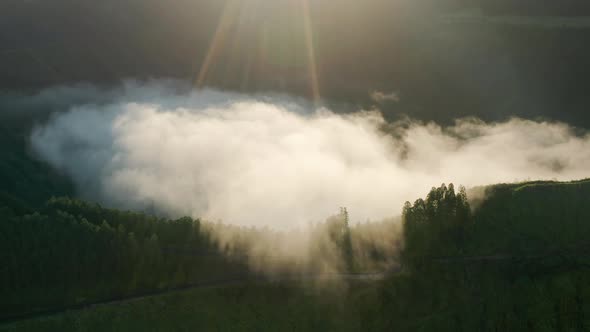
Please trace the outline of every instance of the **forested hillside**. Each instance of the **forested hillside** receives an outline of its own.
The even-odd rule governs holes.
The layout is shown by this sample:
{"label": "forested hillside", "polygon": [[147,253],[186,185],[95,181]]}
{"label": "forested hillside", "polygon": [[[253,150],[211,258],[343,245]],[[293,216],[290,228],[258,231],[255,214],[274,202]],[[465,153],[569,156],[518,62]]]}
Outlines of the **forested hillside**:
{"label": "forested hillside", "polygon": [[0,126],[0,146],[2,153],[0,160],[0,180],[2,184],[0,188],[0,203],[7,201],[13,206],[18,203],[24,207],[34,207],[44,203],[51,195],[73,195],[73,188],[68,179],[62,176],[46,164],[36,159],[29,150],[28,131],[29,125],[25,125],[17,121],[3,117]]}
{"label": "forested hillside", "polygon": [[[107,321],[127,330],[158,330],[190,326],[203,329],[239,329],[247,331],[272,331],[278,329],[359,331],[416,331],[582,331],[590,328],[590,284],[588,232],[588,211],[590,180],[567,183],[537,182],[488,186],[478,191],[484,195],[471,206],[464,189],[451,185],[434,188],[426,197],[404,207],[402,269],[378,283],[325,284],[318,289],[301,282],[249,283],[242,285],[191,291],[135,301],[124,306],[115,304],[69,313],[50,319],[39,319],[7,326],[7,331],[56,329],[66,331],[82,328],[99,332]],[[140,290],[159,289],[197,280],[213,273],[244,272],[248,268],[230,255],[177,256],[183,250],[218,250],[200,222],[189,218],[167,221],[142,214],[105,209],[95,205],[67,199],[53,199],[37,214],[18,216],[5,207],[1,234],[12,234],[0,242],[8,246],[1,251],[12,264],[4,265],[3,293],[13,295],[3,298],[3,309],[33,310],[30,306],[15,307],[15,303],[35,303],[39,306],[60,305],[117,294],[123,296]],[[343,259],[345,271],[355,264],[349,250],[360,242],[353,229],[328,227]],[[345,214],[326,223],[344,226]],[[261,312],[272,313],[267,320],[259,318]],[[229,308],[223,319],[216,314]],[[238,232],[246,237],[251,231],[243,230]],[[319,244],[317,254],[325,252]],[[164,313],[154,317],[149,312]],[[18,261],[8,255],[17,255]]]}
{"label": "forested hillside", "polygon": [[586,180],[568,183],[542,182],[497,185],[485,188],[485,200],[471,211],[462,193],[455,194],[452,186],[433,189],[425,200],[420,199],[413,204],[406,204],[404,211],[404,227],[406,246],[403,255],[407,275],[394,277],[385,289],[386,302],[393,306],[395,319],[403,319],[409,315],[414,318],[408,320],[428,330],[469,331],[527,330],[534,331],[582,331],[590,327],[590,302],[587,297],[590,293],[590,243],[588,237],[590,214],[587,207],[590,202],[590,182]]}
{"label": "forested hillside", "polygon": [[[138,213],[106,210],[94,205],[68,199],[50,200],[42,210],[20,216],[9,207],[0,208],[2,247],[2,302],[0,311],[4,315],[65,306],[83,302],[122,297],[150,290],[169,288],[207,279],[226,276],[243,272],[238,266],[228,264],[225,258],[213,250],[213,245],[199,230],[200,223],[189,218],[167,221]],[[168,255],[174,250],[194,250],[202,255]]]}
{"label": "forested hillside", "polygon": [[567,262],[574,259],[579,251],[589,247],[588,236],[590,232],[590,212],[586,207],[590,202],[590,180],[565,183],[547,182],[534,182],[519,184],[503,184],[480,188],[481,198],[474,200],[477,204],[471,210],[463,188],[457,195],[452,185],[433,189],[425,200],[419,199],[413,205],[408,203],[404,208],[404,230],[406,237],[406,252],[417,257],[442,258],[446,256],[483,257],[488,255],[490,259],[538,260],[543,262],[543,258],[555,259],[554,254]]}
{"label": "forested hillside", "polygon": [[390,222],[350,226],[345,211],[308,230],[308,235],[311,242],[292,258],[275,250],[284,249],[279,243],[303,235],[298,231],[282,233],[267,229],[256,229],[199,221],[188,217],[172,220],[135,212],[107,209],[97,205],[67,198],[53,198],[36,211],[15,201],[6,200],[0,208],[0,251],[2,258],[0,319],[75,305],[123,298],[209,282],[252,278],[257,279],[280,275],[291,276],[295,275],[318,276],[327,273],[379,272],[392,266],[398,246],[397,224]]}

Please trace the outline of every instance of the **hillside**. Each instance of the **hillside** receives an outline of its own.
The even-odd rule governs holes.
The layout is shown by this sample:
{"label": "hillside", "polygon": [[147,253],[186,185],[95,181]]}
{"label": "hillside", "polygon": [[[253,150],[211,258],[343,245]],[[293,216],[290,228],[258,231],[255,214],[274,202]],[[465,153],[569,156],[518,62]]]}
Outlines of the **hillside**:
{"label": "hillside", "polygon": [[[509,184],[499,184],[471,190],[473,197],[473,209],[467,208],[468,204],[457,205],[453,203],[455,194],[452,186],[433,189],[426,200],[418,200],[413,205],[408,203],[404,209],[406,239],[411,234],[415,242],[406,243],[406,254],[448,262],[455,260],[466,262],[484,262],[488,259],[509,262],[525,262],[527,266],[544,265],[546,259],[556,266],[583,264],[590,244],[587,239],[590,234],[590,212],[586,208],[590,202],[590,179],[570,182],[539,181]],[[412,252],[414,244],[416,252]]]}
{"label": "hillside", "polygon": [[545,253],[560,251],[563,259],[573,259],[580,253],[587,254],[586,250],[590,247],[590,243],[587,239],[590,234],[590,211],[586,208],[590,203],[590,180],[577,181],[561,183],[557,182],[533,182],[517,184],[495,185],[486,189],[485,194],[487,198],[476,211],[474,217],[475,230],[473,235],[477,244],[473,249],[482,254],[485,250],[496,251],[513,252],[517,255],[536,255],[540,260]]}
{"label": "hillside", "polygon": [[[203,257],[186,257],[181,261],[165,247],[172,243],[187,248],[205,244],[199,239],[198,221],[182,220],[168,222],[139,214],[105,209],[91,204],[60,199],[51,201],[41,213],[11,221],[31,229],[54,223],[43,231],[55,235],[46,247],[30,247],[27,255],[31,258],[65,240],[56,231],[66,224],[73,229],[87,227],[85,238],[70,244],[82,255],[93,253],[93,247],[108,239],[109,228],[113,226],[120,237],[125,229],[133,231],[126,236],[136,236],[141,254],[127,257],[118,273],[107,280],[99,273],[84,274],[84,270],[116,263],[114,253],[92,258],[95,263],[73,274],[78,277],[68,280],[80,286],[67,294],[85,294],[99,299],[116,293],[122,300],[60,314],[1,326],[0,330],[13,331],[78,330],[101,331],[107,324],[117,330],[155,331],[190,327],[253,331],[284,329],[287,325],[297,330],[329,330],[352,331],[362,330],[491,331],[503,330],[570,331],[590,327],[590,304],[587,297],[590,292],[589,252],[587,242],[590,180],[570,182],[534,182],[495,185],[484,188],[486,199],[472,210],[462,189],[456,191],[452,185],[435,188],[425,198],[404,206],[404,248],[401,254],[403,268],[383,281],[361,281],[329,280],[319,284],[309,280],[258,279],[257,283],[245,279],[237,284],[222,285],[124,301],[124,295],[159,284],[155,289],[166,290],[167,285],[181,285],[200,277],[212,277],[211,265],[202,261]],[[51,297],[55,285],[45,278],[29,280]],[[140,274],[121,283],[125,266],[132,267],[136,259]],[[217,271],[220,278],[236,267],[236,262],[226,261]],[[38,301],[13,286],[14,297],[31,303]],[[168,263],[156,263],[147,253],[158,249]],[[14,265],[9,265],[4,276],[15,275]],[[160,244],[156,247],[151,232],[156,232]],[[16,309],[13,303],[3,303],[4,308]],[[108,220],[99,227],[91,225],[100,220]],[[106,287],[113,281],[118,288]],[[5,254],[15,247],[2,249]],[[37,276],[47,275],[47,268]],[[61,218],[52,217],[55,210]],[[42,302],[49,304],[60,306],[55,302]],[[221,264],[224,256],[217,256]]]}

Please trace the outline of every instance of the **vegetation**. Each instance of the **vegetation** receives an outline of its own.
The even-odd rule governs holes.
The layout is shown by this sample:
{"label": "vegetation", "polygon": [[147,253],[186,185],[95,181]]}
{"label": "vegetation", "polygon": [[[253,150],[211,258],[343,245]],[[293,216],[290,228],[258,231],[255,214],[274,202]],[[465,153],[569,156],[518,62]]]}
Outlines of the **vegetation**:
{"label": "vegetation", "polygon": [[[96,205],[65,199],[55,199],[48,202],[42,211],[24,215],[17,215],[7,207],[0,209],[0,250],[2,254],[1,293],[3,293],[0,311],[5,315],[65,306],[83,302],[123,297],[141,292],[175,287],[212,278],[217,278],[242,272],[237,264],[230,264],[220,254],[209,250],[215,246],[200,230],[200,221],[187,218],[167,221],[138,213],[102,209]],[[177,252],[199,253],[195,254],[174,254]]]}
{"label": "vegetation", "polygon": [[[205,282],[230,280],[251,277],[256,273],[257,279],[264,276],[259,272],[296,273],[318,274],[376,269],[378,262],[387,263],[391,251],[382,251],[378,244],[350,238],[360,227],[351,232],[344,214],[338,215],[310,231],[313,240],[304,255],[305,259],[299,261],[280,256],[268,256],[276,244],[271,239],[283,240],[294,234],[281,234],[268,230],[258,230],[219,224],[205,223],[186,217],[174,220],[169,220],[135,212],[106,209],[98,205],[65,198],[52,198],[42,208],[32,212],[17,205],[0,207],[0,253],[4,262],[0,276],[0,291],[3,295],[0,304],[1,318],[82,304],[115,299],[189,286]],[[393,224],[376,224],[382,231],[387,228],[393,239]],[[363,258],[354,261],[353,244]],[[261,248],[261,241],[269,244],[258,253],[252,247]],[[394,243],[386,243],[391,248]]]}
{"label": "vegetation", "polygon": [[[371,308],[375,304],[363,302],[375,300],[376,287],[371,285],[355,285],[348,292],[341,288],[331,287],[312,290],[303,284],[273,284],[246,283],[238,285],[193,290],[117,304],[98,306],[91,309],[4,326],[0,331],[185,331],[363,331],[359,315],[363,308]],[[348,303],[363,305],[359,308],[355,308]]]}
{"label": "vegetation", "polygon": [[[151,331],[176,330],[291,330],[376,331],[395,330],[478,331],[519,330],[542,331],[582,331],[590,328],[590,280],[587,237],[590,227],[587,223],[590,180],[567,183],[545,182],[498,185],[484,188],[485,199],[475,207],[470,206],[463,188],[456,191],[453,185],[436,187],[423,199],[405,205],[403,218],[405,246],[401,254],[404,269],[380,282],[327,281],[320,286],[314,283],[244,279],[242,284],[208,287],[90,308],[4,326],[5,331],[83,330],[97,331],[106,329]],[[8,264],[3,267],[3,313],[112,297],[136,294],[146,290],[168,289],[218,275],[248,272],[248,266],[219,252],[219,246],[199,221],[188,218],[165,220],[137,213],[105,209],[99,206],[69,199],[52,199],[37,213],[22,215],[3,207],[2,251]],[[331,224],[345,225],[345,210],[319,227],[329,230],[323,235],[339,245],[343,271],[354,269],[358,244],[365,243],[356,227],[334,228]],[[213,256],[178,255],[180,250],[213,250]],[[329,251],[319,243],[314,253]],[[17,254],[18,262],[7,253]]]}
{"label": "vegetation", "polygon": [[408,274],[390,281],[384,289],[386,302],[394,306],[389,311],[399,318],[415,315],[408,322],[426,330],[473,331],[525,330],[536,331],[582,331],[589,328],[590,295],[588,263],[588,237],[590,212],[586,207],[590,201],[590,181],[579,181],[569,183],[539,182],[491,186],[485,189],[485,199],[471,214],[463,191],[455,196],[452,186],[433,189],[425,200],[419,200],[413,205],[407,203],[404,210],[405,235],[406,245],[403,255]]}
{"label": "vegetation", "polygon": [[10,119],[6,117],[0,117],[0,148],[2,152],[2,158],[0,158],[0,183],[0,205],[7,205],[13,208],[19,207],[21,213],[23,208],[32,208],[41,205],[52,195],[65,195],[74,193],[70,182],[44,163],[34,158],[28,149],[28,142],[29,124],[25,124],[20,120]]}

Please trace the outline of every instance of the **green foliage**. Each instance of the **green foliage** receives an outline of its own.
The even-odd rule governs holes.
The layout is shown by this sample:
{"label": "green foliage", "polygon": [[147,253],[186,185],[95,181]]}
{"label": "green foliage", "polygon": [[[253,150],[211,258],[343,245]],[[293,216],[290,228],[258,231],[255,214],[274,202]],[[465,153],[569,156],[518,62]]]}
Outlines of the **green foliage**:
{"label": "green foliage", "polygon": [[[172,289],[206,281],[249,276],[260,270],[251,270],[252,262],[259,261],[263,269],[273,268],[278,272],[322,273],[327,272],[353,272],[391,256],[391,252],[385,251],[380,247],[355,240],[355,250],[365,258],[356,263],[354,259],[352,234],[346,210],[311,229],[310,260],[296,266],[290,260],[276,261],[283,257],[252,257],[251,254],[270,255],[276,242],[294,235],[287,232],[283,234],[265,229],[254,229],[220,224],[202,223],[189,217],[169,220],[136,212],[107,209],[93,203],[63,197],[51,198],[39,211],[20,207],[19,200],[4,200],[14,204],[0,208],[0,250],[3,260],[0,291],[3,295],[0,301],[0,319],[14,315],[51,309]],[[365,252],[370,250],[377,258],[367,258]],[[265,250],[254,251],[266,242]],[[381,224],[382,229],[390,224]]]}
{"label": "green foliage", "polygon": [[[282,282],[198,289],[119,304],[105,305],[7,326],[6,331],[99,331],[104,329],[127,331],[208,330],[274,331],[281,330],[314,331],[583,331],[590,328],[590,276],[588,254],[590,180],[568,183],[541,182],[492,186],[485,189],[485,200],[471,208],[463,187],[457,193],[453,185],[433,188],[426,198],[404,205],[402,270],[380,283],[353,283],[337,290],[329,283],[319,288],[310,286],[302,287]],[[256,239],[283,238],[276,232],[202,223],[190,218],[168,220],[134,212],[107,209],[95,204],[64,198],[53,198],[37,211],[22,206],[19,200],[5,199],[5,207],[0,207],[0,246],[2,298],[0,313],[10,314],[164,290],[247,271],[242,256],[228,260],[224,254],[248,251]],[[356,271],[367,254],[379,261],[387,254],[372,247],[375,233],[396,232],[389,224],[350,227],[347,212],[344,208],[341,213],[312,228],[311,265],[323,266],[336,260],[338,271]],[[232,247],[216,242],[210,231],[216,228],[228,234],[233,230]],[[385,240],[380,244],[395,245]]]}
{"label": "green foliage", "polygon": [[457,255],[461,253],[467,232],[470,230],[471,220],[470,207],[466,196],[465,189],[461,187],[459,193],[455,193],[453,183],[447,187],[444,183],[441,187],[432,189],[425,200],[419,198],[413,205],[408,202],[404,205],[403,218],[405,248],[403,257],[406,264],[413,265],[424,259],[439,256]]}
{"label": "green foliage", "polygon": [[490,186],[484,190],[485,198],[471,213],[463,190],[457,195],[453,195],[452,187],[433,188],[425,200],[419,200],[413,205],[406,203],[404,210],[404,235],[405,247],[403,256],[407,274],[395,276],[383,290],[383,311],[392,306],[393,320],[398,322],[396,328],[401,330],[454,331],[584,331],[590,327],[590,304],[587,299],[590,292],[590,280],[588,243],[590,212],[587,207],[590,202],[590,180],[567,183],[541,182]]}
{"label": "green foliage", "polygon": [[40,212],[19,215],[11,208],[0,208],[0,251],[3,263],[0,284],[0,291],[3,295],[0,304],[2,316],[126,296],[141,293],[177,287],[209,279],[218,279],[231,274],[245,273],[246,269],[243,264],[229,262],[217,249],[217,244],[210,241],[201,233],[199,221],[187,217],[176,220],[165,220],[139,213],[105,209],[97,205],[64,198],[50,200]]}
{"label": "green foliage", "polygon": [[590,234],[590,209],[587,208],[590,203],[590,181],[584,180],[567,183],[545,182],[537,182],[522,184],[492,186],[487,188],[485,194],[486,198],[476,210],[474,221],[474,228],[469,247],[469,251],[474,254],[481,254],[494,252],[512,256],[536,256],[540,259],[560,253],[563,259],[578,260],[583,257],[585,245]]}
{"label": "green foliage", "polygon": [[408,265],[429,260],[451,257],[478,261],[495,259],[500,260],[515,260],[526,261],[527,269],[557,267],[566,264],[586,264],[586,257],[590,232],[590,210],[586,208],[590,202],[590,180],[566,183],[548,182],[534,182],[522,184],[506,184],[487,187],[483,193],[485,199],[471,212],[464,189],[455,195],[452,185],[433,188],[425,200],[419,199],[414,204],[406,203],[403,216],[405,248],[403,257]]}
{"label": "green foliage", "polygon": [[0,327],[0,331],[247,331],[521,331],[586,331],[590,326],[590,285],[590,275],[586,270],[533,277],[506,278],[493,267],[483,268],[472,268],[467,271],[440,269],[431,274],[399,274],[382,283],[373,284],[369,283],[352,284],[344,288],[329,283],[321,288],[290,283],[250,283],[198,289],[124,302],[98,306]]}
{"label": "green foliage", "polygon": [[0,205],[7,205],[15,208],[17,201],[19,212],[27,208],[36,207],[42,204],[53,195],[67,195],[73,193],[73,186],[68,180],[52,168],[36,159],[30,150],[28,140],[31,124],[18,121],[10,121],[3,116],[0,120],[0,151],[2,151],[2,158],[0,158],[0,199]]}

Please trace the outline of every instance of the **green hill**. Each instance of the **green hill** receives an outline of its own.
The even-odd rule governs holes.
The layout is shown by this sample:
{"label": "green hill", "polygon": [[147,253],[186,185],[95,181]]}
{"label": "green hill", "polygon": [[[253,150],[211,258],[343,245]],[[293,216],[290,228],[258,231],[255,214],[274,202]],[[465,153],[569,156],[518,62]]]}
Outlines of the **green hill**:
{"label": "green hill", "polygon": [[[196,329],[215,330],[269,331],[290,329],[300,331],[417,331],[584,331],[590,327],[590,277],[586,239],[590,228],[588,207],[590,180],[572,182],[534,182],[495,185],[484,188],[485,198],[477,208],[471,209],[464,189],[457,190],[451,185],[434,188],[426,197],[404,207],[402,269],[381,281],[348,282],[344,280],[330,280],[319,285],[312,282],[277,280],[223,285],[101,305],[1,326],[0,331],[99,330],[154,331]],[[167,285],[180,285],[211,267],[206,263],[190,260],[180,261],[172,255],[156,263],[159,254],[166,254],[166,244],[184,243],[185,248],[203,245],[196,220],[167,221],[135,213],[104,209],[96,205],[59,198],[51,201],[38,214],[11,217],[12,223],[21,227],[18,234],[37,229],[35,237],[20,237],[25,243],[42,245],[22,251],[16,260],[34,259],[63,246],[85,258],[115,239],[135,237],[140,250],[123,262],[117,252],[124,253],[127,247],[115,248],[98,260],[101,264],[86,265],[67,254],[67,261],[82,270],[70,270],[70,293],[91,296],[114,294],[124,295],[139,289],[166,289]],[[30,306],[64,293],[46,278],[19,278],[19,283],[29,282],[28,287],[47,294],[44,298],[17,289],[15,296]],[[39,265],[34,273],[39,276],[46,275],[52,266]],[[4,265],[3,276],[14,276],[16,265]],[[219,265],[221,273],[234,266],[234,261]],[[63,240],[73,236],[63,233],[68,230],[81,230],[68,242]],[[192,270],[186,269],[180,278],[177,268],[192,265]],[[145,271],[146,277],[140,277],[132,271]],[[14,304],[5,303],[3,308],[14,309]],[[122,264],[114,270],[109,264]],[[53,233],[51,240],[42,236]],[[5,255],[12,247],[1,250]]]}
{"label": "green hill", "polygon": [[576,252],[590,245],[588,240],[590,233],[590,211],[587,207],[590,203],[590,180],[567,182],[546,182],[541,181],[515,184],[509,184],[490,186],[485,191],[485,201],[475,210],[474,217],[473,243],[471,246],[473,253],[500,252],[523,256],[542,256],[546,253],[558,251],[569,257],[575,256]]}

